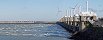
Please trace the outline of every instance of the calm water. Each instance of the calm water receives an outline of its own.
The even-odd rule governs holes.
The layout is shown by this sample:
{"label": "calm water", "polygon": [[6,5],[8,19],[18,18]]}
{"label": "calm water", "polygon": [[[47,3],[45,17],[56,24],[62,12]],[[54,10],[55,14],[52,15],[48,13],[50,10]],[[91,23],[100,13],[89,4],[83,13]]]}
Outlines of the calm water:
{"label": "calm water", "polygon": [[64,29],[60,26],[56,24],[0,24],[0,40],[71,40],[67,38],[71,37],[70,36],[70,33],[69,33]]}

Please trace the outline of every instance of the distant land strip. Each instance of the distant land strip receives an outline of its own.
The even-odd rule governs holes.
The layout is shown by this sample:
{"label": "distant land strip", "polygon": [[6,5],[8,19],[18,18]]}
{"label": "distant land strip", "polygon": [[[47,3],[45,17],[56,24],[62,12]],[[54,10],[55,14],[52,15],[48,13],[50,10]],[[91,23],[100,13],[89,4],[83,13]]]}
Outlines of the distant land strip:
{"label": "distant land strip", "polygon": [[13,23],[24,24],[55,24],[57,22],[55,21],[0,21],[0,24],[4,24],[2,23],[7,24],[13,24],[11,23],[15,24]]}

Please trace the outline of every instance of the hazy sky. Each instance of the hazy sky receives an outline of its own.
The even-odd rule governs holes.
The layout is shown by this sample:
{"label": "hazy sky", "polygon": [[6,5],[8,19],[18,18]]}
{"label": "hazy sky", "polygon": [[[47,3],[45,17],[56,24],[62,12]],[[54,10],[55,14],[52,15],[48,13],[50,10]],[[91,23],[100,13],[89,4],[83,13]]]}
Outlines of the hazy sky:
{"label": "hazy sky", "polygon": [[[0,0],[0,20],[39,20],[48,21],[46,20],[51,21],[53,21],[51,20],[55,21],[59,19],[61,17],[67,14],[65,12],[67,8],[69,10],[77,4],[82,6],[83,12],[85,10],[86,2],[87,0],[5,0]],[[87,1],[89,1],[89,6],[90,10],[96,11],[95,12],[99,15],[97,16],[102,16],[103,14],[103,0],[89,0]],[[59,7],[59,11],[62,11],[58,13],[58,9]]]}

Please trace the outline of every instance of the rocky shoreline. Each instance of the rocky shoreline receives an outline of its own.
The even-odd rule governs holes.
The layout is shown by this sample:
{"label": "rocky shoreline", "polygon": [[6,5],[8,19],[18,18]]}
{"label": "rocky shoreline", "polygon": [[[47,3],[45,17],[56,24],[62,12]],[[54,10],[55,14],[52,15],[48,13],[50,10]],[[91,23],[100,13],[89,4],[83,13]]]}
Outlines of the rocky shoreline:
{"label": "rocky shoreline", "polygon": [[91,27],[89,28],[88,28],[84,31],[83,32],[79,32],[71,37],[70,38],[70,39],[79,40],[103,40],[103,27]]}
{"label": "rocky shoreline", "polygon": [[[103,27],[93,27],[93,25],[89,24],[86,29],[76,33],[77,34],[72,35],[69,39],[80,40],[103,40]],[[64,28],[70,33],[75,33],[73,31],[68,29],[68,25],[64,23],[56,23],[58,24]]]}

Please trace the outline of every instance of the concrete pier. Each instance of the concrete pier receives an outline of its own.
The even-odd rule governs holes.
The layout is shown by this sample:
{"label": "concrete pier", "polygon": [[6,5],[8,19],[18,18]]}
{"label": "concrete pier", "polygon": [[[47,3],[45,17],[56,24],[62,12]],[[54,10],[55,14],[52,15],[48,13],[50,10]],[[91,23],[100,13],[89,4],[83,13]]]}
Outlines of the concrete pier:
{"label": "concrete pier", "polygon": [[[72,26],[71,27],[68,27],[68,29],[71,29],[71,30],[76,31],[78,29],[79,31],[84,30],[87,27],[87,22],[89,22],[90,19],[91,21],[95,21],[97,17],[96,15],[94,12],[80,12],[80,14],[77,14],[73,16],[68,17],[68,16],[65,16],[64,17],[60,19],[60,22],[62,22]],[[79,28],[79,29],[78,28]]]}

